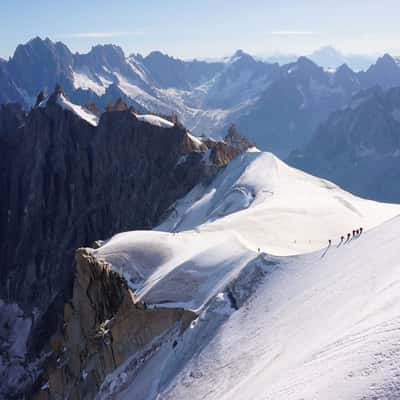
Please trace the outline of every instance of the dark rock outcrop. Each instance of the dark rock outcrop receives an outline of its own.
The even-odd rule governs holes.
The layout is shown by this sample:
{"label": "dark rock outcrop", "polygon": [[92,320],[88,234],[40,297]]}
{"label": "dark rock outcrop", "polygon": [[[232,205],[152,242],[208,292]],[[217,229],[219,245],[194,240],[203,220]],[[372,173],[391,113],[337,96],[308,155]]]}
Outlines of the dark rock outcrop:
{"label": "dark rock outcrop", "polygon": [[[44,105],[34,108],[26,117],[20,109],[9,106],[0,109],[0,140],[5,143],[0,148],[0,186],[2,190],[0,201],[0,298],[9,303],[17,303],[32,320],[32,330],[28,346],[28,356],[33,359],[41,351],[51,335],[63,323],[61,309],[71,295],[74,272],[72,259],[76,248],[90,245],[94,240],[105,239],[118,232],[136,229],[149,229],[156,225],[171,204],[184,195],[202,180],[212,176],[238,153],[237,149],[225,143],[215,142],[200,145],[190,137],[182,126],[176,125],[171,128],[161,128],[138,120],[130,110],[106,112],[102,115],[96,128],[70,111],[63,109],[56,103],[54,93]],[[209,148],[217,154],[224,155],[215,158],[213,163],[203,161],[204,155]]]}
{"label": "dark rock outcrop", "polygon": [[130,358],[138,354],[138,363],[153,355],[158,349],[160,340],[170,340],[178,334],[182,334],[196,316],[193,312],[182,309],[165,308],[155,309],[147,309],[145,304],[135,301],[135,295],[128,287],[124,279],[114,272],[108,264],[92,256],[91,249],[79,249],[76,254],[77,273],[71,302],[66,304],[64,314],[64,334],[54,336],[52,341],[53,355],[48,361],[45,377],[38,383],[35,396],[36,400],[46,398],[50,400],[64,398],[75,400],[91,400],[95,397],[106,376]]}
{"label": "dark rock outcrop", "polygon": [[241,151],[244,151],[254,146],[254,145],[249,142],[245,137],[241,135],[235,124],[232,124],[228,130],[228,133],[223,140],[231,146],[236,148]]}

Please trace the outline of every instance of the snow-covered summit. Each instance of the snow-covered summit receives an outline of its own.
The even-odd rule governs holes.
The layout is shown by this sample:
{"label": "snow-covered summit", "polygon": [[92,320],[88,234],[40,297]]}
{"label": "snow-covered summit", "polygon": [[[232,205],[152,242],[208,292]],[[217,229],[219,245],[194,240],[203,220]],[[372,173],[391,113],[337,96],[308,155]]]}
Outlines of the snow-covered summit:
{"label": "snow-covered summit", "polygon": [[107,261],[117,271],[123,275],[141,300],[164,307],[177,306],[198,311],[202,309],[212,297],[225,287],[261,252],[282,256],[304,253],[326,247],[330,238],[335,243],[354,229],[369,229],[399,214],[400,205],[381,204],[356,197],[329,182],[306,174],[290,167],[270,153],[248,151],[234,160],[208,186],[198,185],[189,194],[179,201],[171,211],[170,217],[153,232],[127,232],[116,235],[98,249],[93,251],[94,256]]}

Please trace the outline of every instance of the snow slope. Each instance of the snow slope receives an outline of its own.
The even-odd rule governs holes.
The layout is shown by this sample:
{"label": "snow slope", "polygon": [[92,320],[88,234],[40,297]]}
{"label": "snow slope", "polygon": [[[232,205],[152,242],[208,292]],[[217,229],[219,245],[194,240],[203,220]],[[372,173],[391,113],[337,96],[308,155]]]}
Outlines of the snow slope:
{"label": "snow slope", "polygon": [[[398,257],[400,222],[397,218],[343,246],[331,248],[324,257],[322,251],[306,256],[278,259],[252,297],[246,304],[227,318],[211,337],[203,337],[203,347],[191,356],[166,389],[161,389],[158,399],[256,400],[281,399],[290,400],[307,399],[342,400],[400,399],[400,314],[398,305],[400,300],[400,262]],[[182,347],[168,361],[172,365],[182,352],[188,351],[183,340]],[[132,388],[117,398],[125,399]]]}
{"label": "snow slope", "polygon": [[[366,233],[344,245],[327,248],[314,253],[293,257],[271,257],[263,253],[247,264],[247,270],[231,287],[240,308],[233,307],[226,290],[216,295],[172,350],[171,342],[165,342],[156,356],[138,370],[132,369],[130,360],[108,377],[99,394],[97,399],[110,399],[205,400],[273,400],[277,399],[294,400],[302,399],[349,400],[398,399],[400,395],[400,313],[397,305],[400,300],[400,262],[398,258],[400,218],[398,217]],[[241,302],[241,292],[250,292]]]}
{"label": "snow slope", "polygon": [[179,234],[145,231],[135,231],[118,234],[100,248],[93,252],[94,256],[106,260],[120,273],[124,276],[129,284],[136,292],[138,300],[142,300],[151,305],[166,307],[180,307],[199,312],[207,302],[228,284],[256,254],[246,248],[234,232],[212,233],[201,235],[193,231]]}
{"label": "snow slope", "polygon": [[[105,260],[125,277],[138,296],[149,307],[180,307],[193,310],[199,315],[182,337],[159,339],[158,352],[145,362],[136,354],[107,378],[98,395],[99,399],[197,400],[241,399],[245,400],[270,399],[355,399],[398,398],[400,394],[400,314],[396,303],[400,300],[400,263],[398,259],[400,216],[377,228],[371,229],[400,213],[400,205],[381,204],[358,198],[325,181],[291,168],[269,153],[247,152],[233,161],[207,187],[199,186],[177,203],[170,217],[154,231],[120,233],[92,252],[95,257]],[[344,244],[339,241],[340,235],[360,226],[370,230]],[[329,237],[334,239],[332,246],[326,246]]]}
{"label": "snow slope", "polygon": [[255,152],[248,152],[234,159],[221,174],[207,187],[198,186],[176,204],[169,218],[156,229],[163,231],[184,231],[197,228],[201,233],[234,230],[249,247],[254,250],[260,249],[274,255],[291,255],[308,252],[324,247],[330,239],[336,241],[343,235],[347,237],[347,233],[359,228],[369,229],[399,214],[400,205],[383,204],[359,198],[341,189],[332,183],[312,176],[288,166],[271,153]]}
{"label": "snow slope", "polygon": [[158,116],[149,114],[147,115],[143,115],[135,114],[136,118],[141,121],[143,121],[155,126],[166,128],[172,128],[175,124],[165,119]]}
{"label": "snow slope", "polygon": [[214,180],[207,188],[199,185],[177,203],[169,218],[154,231],[137,231],[121,233],[108,240],[103,246],[93,252],[94,256],[105,260],[124,276],[139,298],[149,304],[187,308],[199,312],[219,290],[229,284],[256,255],[258,251],[281,256],[304,253],[323,248],[328,244],[328,239],[332,238],[335,246],[339,241],[340,236],[361,226],[368,229],[400,214],[400,205],[382,204],[358,198],[330,183],[289,167],[270,153],[254,152],[250,151],[236,158]]}

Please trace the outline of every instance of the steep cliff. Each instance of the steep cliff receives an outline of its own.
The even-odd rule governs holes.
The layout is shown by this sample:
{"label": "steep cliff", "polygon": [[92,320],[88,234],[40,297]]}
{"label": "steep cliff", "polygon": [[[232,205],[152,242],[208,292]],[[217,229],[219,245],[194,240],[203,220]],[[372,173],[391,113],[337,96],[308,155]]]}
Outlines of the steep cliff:
{"label": "steep cliff", "polygon": [[[62,323],[63,304],[71,297],[74,272],[73,257],[76,248],[90,245],[94,240],[107,238],[117,232],[135,229],[148,229],[156,225],[169,207],[199,182],[212,176],[231,159],[238,154],[238,148],[223,142],[204,143],[190,136],[184,127],[170,123],[165,127],[150,123],[160,117],[138,116],[129,109],[104,113],[96,124],[97,116],[88,122],[83,118],[89,111],[69,103],[59,88],[50,98],[42,102],[25,117],[19,110],[0,109],[0,124],[5,126],[3,112],[7,112],[7,121],[12,121],[0,136],[5,145],[0,147],[0,185],[3,191],[0,200],[0,299],[9,304],[17,303],[32,326],[28,341],[25,362],[33,361],[48,342],[48,338]],[[1,377],[3,385],[8,380],[7,363]],[[206,157],[209,153],[224,156]]]}
{"label": "steep cliff", "polygon": [[126,282],[107,263],[97,259],[92,254],[92,249],[79,249],[76,254],[77,275],[75,280],[72,301],[65,306],[64,319],[64,336],[56,335],[52,337],[53,356],[47,366],[47,372],[43,381],[38,383],[35,399],[93,399],[107,375],[134,355],[137,368],[160,347],[160,343],[170,342],[173,347],[174,337],[181,334],[196,316],[193,312],[179,308],[148,309],[143,302],[136,302],[134,293],[129,289]]}

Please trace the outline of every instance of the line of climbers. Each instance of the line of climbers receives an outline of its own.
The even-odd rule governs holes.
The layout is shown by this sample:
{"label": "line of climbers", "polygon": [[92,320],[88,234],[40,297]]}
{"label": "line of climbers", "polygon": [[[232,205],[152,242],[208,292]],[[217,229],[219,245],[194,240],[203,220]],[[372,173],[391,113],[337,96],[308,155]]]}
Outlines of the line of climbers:
{"label": "line of climbers", "polygon": [[[343,241],[345,240],[345,236],[341,236],[339,246],[344,242],[345,244],[346,243],[353,239],[360,237],[363,232],[363,228],[361,226],[359,229],[355,230],[352,231],[352,234],[350,233],[347,234],[347,238],[345,242]],[[330,247],[332,245],[332,241],[330,238],[328,242],[329,244]]]}

